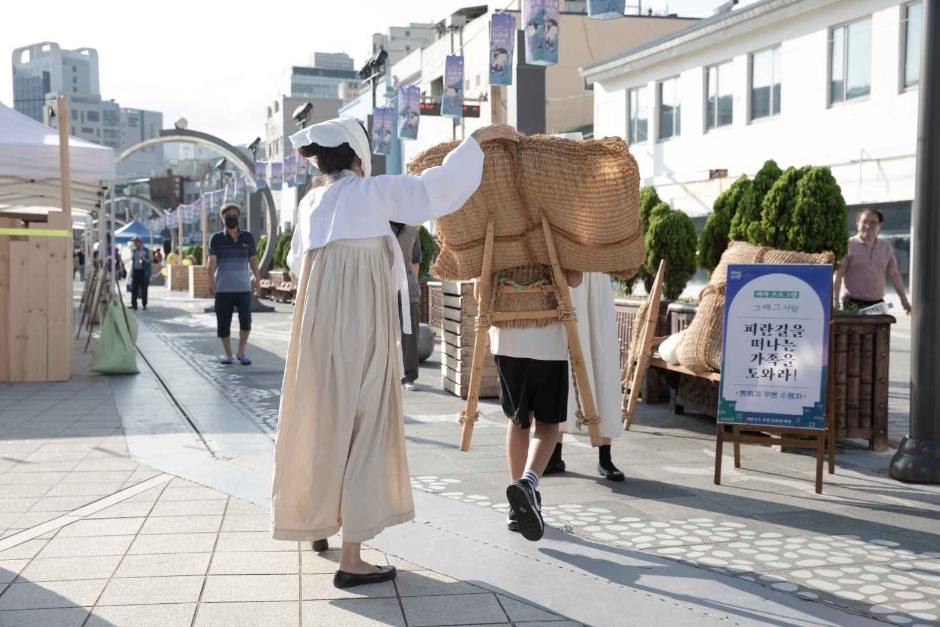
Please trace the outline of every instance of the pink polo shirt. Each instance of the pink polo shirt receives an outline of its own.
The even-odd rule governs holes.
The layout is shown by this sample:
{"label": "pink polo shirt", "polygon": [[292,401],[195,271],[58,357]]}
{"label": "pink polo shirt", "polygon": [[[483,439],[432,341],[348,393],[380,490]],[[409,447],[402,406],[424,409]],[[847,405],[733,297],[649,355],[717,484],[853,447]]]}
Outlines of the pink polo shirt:
{"label": "pink polo shirt", "polygon": [[870,248],[857,235],[849,239],[848,246],[848,253],[841,262],[840,268],[845,270],[844,279],[844,294],[853,299],[865,301],[879,301],[884,299],[886,274],[890,269],[896,269],[896,258],[892,246],[886,241],[880,238],[876,240],[874,247]]}

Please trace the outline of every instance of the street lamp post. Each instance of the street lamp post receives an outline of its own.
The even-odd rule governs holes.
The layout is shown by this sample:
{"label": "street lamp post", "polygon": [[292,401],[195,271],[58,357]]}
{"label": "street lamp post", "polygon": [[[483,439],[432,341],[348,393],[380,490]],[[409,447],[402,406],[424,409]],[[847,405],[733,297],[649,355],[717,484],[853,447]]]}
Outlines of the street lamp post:
{"label": "street lamp post", "polygon": [[917,146],[917,169],[912,221],[912,293],[916,298],[912,316],[912,337],[910,433],[903,439],[890,465],[890,475],[895,479],[908,482],[940,484],[940,330],[934,317],[940,298],[940,217],[940,93],[940,0],[925,0],[923,6],[923,43],[919,89],[919,122]]}

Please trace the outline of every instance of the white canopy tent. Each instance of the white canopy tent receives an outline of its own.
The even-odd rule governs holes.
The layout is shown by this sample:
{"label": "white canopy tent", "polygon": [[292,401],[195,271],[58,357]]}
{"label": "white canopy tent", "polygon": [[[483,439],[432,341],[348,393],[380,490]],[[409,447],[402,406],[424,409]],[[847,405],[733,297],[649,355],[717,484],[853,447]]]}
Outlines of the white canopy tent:
{"label": "white canopy tent", "polygon": [[[59,131],[36,121],[0,103],[0,213],[9,214],[23,213],[27,215],[61,210],[63,205],[61,178]],[[115,156],[112,148],[69,137],[69,147],[71,206],[78,213],[95,213],[102,206],[107,186],[116,177]],[[39,211],[32,207],[44,208]]]}

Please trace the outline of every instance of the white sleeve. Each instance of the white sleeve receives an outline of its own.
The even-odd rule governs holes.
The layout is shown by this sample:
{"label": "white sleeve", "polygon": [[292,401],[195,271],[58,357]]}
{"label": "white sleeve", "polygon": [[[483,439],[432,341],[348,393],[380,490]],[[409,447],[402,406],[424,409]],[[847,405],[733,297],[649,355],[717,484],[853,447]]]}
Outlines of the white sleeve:
{"label": "white sleeve", "polygon": [[[303,241],[302,230],[300,225],[295,225],[291,243],[291,247],[286,260],[290,271],[297,275],[299,280],[302,267],[302,262],[303,256],[306,251]],[[270,238],[267,246],[276,245],[277,241]]]}
{"label": "white sleeve", "polygon": [[382,207],[389,220],[417,226],[435,218],[452,213],[462,207],[478,188],[482,179],[484,154],[477,141],[470,137],[465,140],[446,156],[441,166],[428,169],[419,176],[409,174],[380,176],[366,179],[366,192],[369,199]]}

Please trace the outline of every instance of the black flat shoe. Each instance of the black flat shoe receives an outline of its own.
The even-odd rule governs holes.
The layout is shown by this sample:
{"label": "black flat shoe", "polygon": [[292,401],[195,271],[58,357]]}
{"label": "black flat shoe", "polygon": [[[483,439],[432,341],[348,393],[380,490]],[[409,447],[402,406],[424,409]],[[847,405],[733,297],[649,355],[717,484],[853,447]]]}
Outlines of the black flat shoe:
{"label": "black flat shoe", "polygon": [[625,478],[624,474],[618,469],[611,465],[610,469],[602,467],[599,463],[597,470],[600,476],[605,478],[610,481],[617,482],[623,482]]}
{"label": "black flat shoe", "polygon": [[546,467],[543,473],[543,477],[544,476],[555,474],[563,474],[566,470],[566,464],[564,460],[559,459],[559,460],[550,462]]}
{"label": "black flat shoe", "polygon": [[312,551],[319,553],[323,553],[329,549],[329,544],[327,539],[312,541]]}
{"label": "black flat shoe", "polygon": [[373,573],[365,574],[355,574],[342,571],[336,571],[334,578],[334,585],[336,588],[343,589],[361,585],[374,584],[392,580],[397,574],[395,566],[382,566],[379,570]]}

